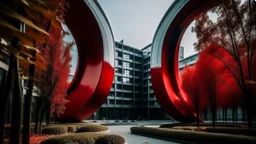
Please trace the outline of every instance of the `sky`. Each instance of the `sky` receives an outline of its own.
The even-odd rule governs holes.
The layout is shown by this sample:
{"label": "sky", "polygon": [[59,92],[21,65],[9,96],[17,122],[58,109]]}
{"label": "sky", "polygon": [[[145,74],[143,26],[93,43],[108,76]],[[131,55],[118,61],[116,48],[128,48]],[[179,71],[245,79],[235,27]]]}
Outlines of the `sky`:
{"label": "sky", "polygon": [[[165,13],[172,4],[174,0],[98,0],[103,10],[106,15],[109,22],[114,35],[114,40],[119,41],[124,40],[124,44],[129,45],[136,48],[141,49],[151,43],[152,43],[154,35],[159,24],[161,20]],[[181,44],[184,48],[184,57],[190,56],[196,53],[193,47],[193,43],[196,42],[196,34],[191,32],[192,23],[187,29],[182,38]],[[72,63],[71,74],[74,74],[76,68],[77,60],[77,49],[75,45],[71,51],[72,59]],[[73,40],[72,35],[65,37],[65,41],[69,42]],[[67,27],[63,26],[66,31],[69,31]]]}
{"label": "sky", "polygon": [[[108,19],[110,23],[114,36],[115,41],[121,41],[123,38],[125,44],[136,48],[141,49],[153,41],[153,37],[160,22],[165,13],[173,2],[175,0],[98,0]],[[182,38],[181,45],[184,46],[184,56],[186,57],[195,54],[193,47],[193,43],[197,40],[195,34],[191,32],[192,25],[190,25]]]}

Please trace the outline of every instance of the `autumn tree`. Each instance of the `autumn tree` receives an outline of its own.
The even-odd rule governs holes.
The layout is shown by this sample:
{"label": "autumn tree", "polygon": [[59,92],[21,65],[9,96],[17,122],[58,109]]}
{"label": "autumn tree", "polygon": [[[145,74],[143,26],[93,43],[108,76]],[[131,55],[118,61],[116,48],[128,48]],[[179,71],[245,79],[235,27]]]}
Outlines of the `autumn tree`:
{"label": "autumn tree", "polygon": [[[200,89],[198,84],[198,80],[199,76],[196,72],[195,70],[195,66],[188,66],[186,65],[181,73],[182,88],[187,95],[191,98],[195,105],[196,109],[196,113],[197,117],[198,117],[199,117],[200,108],[200,104],[201,100],[200,99],[200,95],[199,91]],[[199,127],[199,122],[200,122],[199,118],[198,118],[197,119],[197,127]]]}
{"label": "autumn tree", "polygon": [[42,100],[42,104],[40,105],[38,110],[38,114],[36,118],[36,130],[38,127],[39,118],[40,120],[40,125],[42,121],[45,114],[46,118],[47,125],[49,125],[51,117],[55,116],[59,116],[64,113],[65,105],[68,102],[65,98],[68,87],[68,79],[71,59],[70,50],[74,43],[63,43],[64,32],[62,32],[57,29],[52,28],[49,32],[50,35],[45,46],[40,49],[43,56],[42,57],[43,62],[46,64],[46,69],[38,71],[37,74],[39,78],[37,85],[39,89],[39,94]]}
{"label": "autumn tree", "polygon": [[247,114],[248,128],[253,128],[253,106],[255,103],[255,94],[252,88],[254,87],[255,83],[254,75],[252,70],[255,66],[253,62],[256,52],[256,3],[252,0],[246,0],[242,4],[240,0],[219,0],[220,4],[216,7],[210,11],[217,15],[217,21],[210,20],[207,13],[200,14],[196,19],[195,28],[194,26],[193,31],[197,34],[198,41],[195,45],[197,50],[201,51],[207,48],[213,44],[217,45],[223,49],[231,56],[234,61],[233,65],[226,65],[226,61],[223,56],[216,55],[214,56],[223,62],[230,73],[235,80],[243,94],[245,103],[242,105],[246,108]]}
{"label": "autumn tree", "polygon": [[[61,15],[63,9],[62,4],[63,1],[59,0],[51,1],[42,1],[38,0],[28,1],[16,1],[0,0],[0,48],[0,57],[8,61],[9,61],[9,68],[6,79],[6,82],[1,96],[2,96],[0,107],[0,144],[2,144],[4,139],[3,137],[4,133],[5,116],[7,112],[7,107],[11,96],[13,101],[11,105],[12,109],[11,132],[10,143],[16,144],[20,143],[21,123],[22,94],[21,89],[20,81],[24,78],[29,79],[28,92],[25,96],[24,102],[23,134],[22,143],[29,143],[30,131],[30,123],[31,119],[30,115],[31,109],[31,104],[33,85],[33,75],[35,67],[41,67],[37,60],[37,55],[41,55],[37,51],[36,44],[43,42],[40,40],[45,40],[48,34],[47,30],[43,29],[39,24],[41,19],[46,19],[50,21],[52,25],[56,27],[60,27],[60,23],[58,17],[59,13]],[[21,67],[24,63],[27,64],[32,64],[28,67],[24,69]],[[27,29],[31,29],[31,31],[27,31]],[[61,9],[58,8],[62,7]]]}

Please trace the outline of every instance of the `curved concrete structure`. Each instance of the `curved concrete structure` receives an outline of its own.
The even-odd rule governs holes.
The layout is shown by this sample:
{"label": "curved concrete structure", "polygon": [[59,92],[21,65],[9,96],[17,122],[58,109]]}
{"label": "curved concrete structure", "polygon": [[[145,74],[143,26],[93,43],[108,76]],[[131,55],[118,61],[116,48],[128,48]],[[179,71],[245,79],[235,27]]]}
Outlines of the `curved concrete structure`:
{"label": "curved concrete structure", "polygon": [[196,16],[201,13],[210,9],[218,4],[218,0],[176,0],[168,10],[159,25],[153,40],[152,48],[151,65],[151,69],[152,85],[157,99],[162,108],[172,117],[176,120],[184,122],[191,122],[196,120],[195,106],[190,98],[181,88],[181,84],[179,76],[178,67],[178,52],[182,36],[186,29]]}
{"label": "curved concrete structure", "polygon": [[69,4],[69,8],[66,10],[64,18],[67,26],[71,32],[76,42],[78,50],[78,63],[76,72],[68,90],[68,94],[67,98],[69,101],[66,106],[65,112],[60,119],[65,120],[82,120],[88,117],[94,113],[103,104],[107,97],[111,87],[114,75],[114,44],[113,35],[109,24],[101,8],[96,0],[66,0]]}

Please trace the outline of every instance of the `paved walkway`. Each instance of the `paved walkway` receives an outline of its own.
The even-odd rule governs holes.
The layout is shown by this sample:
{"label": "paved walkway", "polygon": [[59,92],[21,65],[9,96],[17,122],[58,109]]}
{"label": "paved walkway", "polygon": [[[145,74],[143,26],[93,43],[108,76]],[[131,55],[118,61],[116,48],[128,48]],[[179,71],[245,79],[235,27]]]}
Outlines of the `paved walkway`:
{"label": "paved walkway", "polygon": [[[127,143],[128,144],[177,144],[179,143],[163,140],[147,137],[131,134],[130,130],[131,124],[130,126],[126,125],[127,126],[121,125],[118,126],[108,126],[110,130],[109,134],[110,133],[113,134],[117,134],[123,136],[125,139]],[[152,127],[154,127],[153,125]],[[157,127],[156,125],[155,127]]]}

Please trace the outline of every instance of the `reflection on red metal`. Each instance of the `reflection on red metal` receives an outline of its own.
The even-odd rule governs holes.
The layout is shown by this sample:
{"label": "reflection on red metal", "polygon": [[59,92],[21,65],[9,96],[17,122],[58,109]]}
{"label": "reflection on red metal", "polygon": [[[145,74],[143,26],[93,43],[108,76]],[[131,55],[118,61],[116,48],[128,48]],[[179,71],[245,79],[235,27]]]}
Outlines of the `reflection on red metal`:
{"label": "reflection on red metal", "polygon": [[114,75],[114,43],[112,33],[109,25],[106,19],[104,14],[96,1],[72,0],[66,0],[69,4],[69,8],[66,10],[64,19],[74,38],[76,42],[78,50],[78,62],[77,69],[72,82],[71,82],[67,98],[70,101],[67,103],[65,113],[59,119],[66,120],[82,120],[88,117],[98,110],[99,107],[103,104],[107,97],[111,87]]}
{"label": "reflection on red metal", "polygon": [[195,108],[194,104],[188,95],[182,90],[179,76],[178,67],[178,51],[183,33],[196,16],[202,12],[206,11],[213,7],[217,5],[219,0],[176,0],[171,7],[170,7],[162,20],[159,25],[153,41],[152,48],[151,65],[151,69],[152,85],[157,99],[162,108],[173,118],[176,120],[184,122],[192,122],[196,120],[197,116],[195,112]]}

